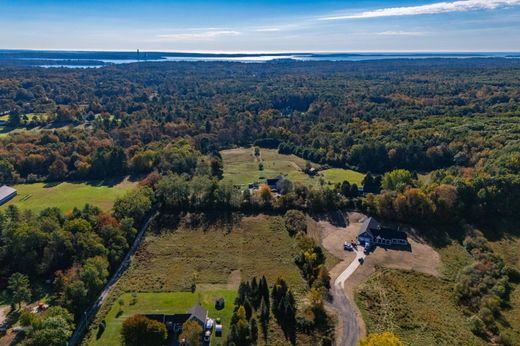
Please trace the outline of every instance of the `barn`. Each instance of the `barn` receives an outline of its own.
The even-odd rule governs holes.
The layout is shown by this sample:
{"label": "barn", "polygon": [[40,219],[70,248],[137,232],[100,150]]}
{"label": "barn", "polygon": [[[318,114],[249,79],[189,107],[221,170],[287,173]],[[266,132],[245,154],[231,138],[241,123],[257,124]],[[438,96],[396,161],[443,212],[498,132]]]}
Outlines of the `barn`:
{"label": "barn", "polygon": [[4,185],[0,187],[0,206],[6,203],[16,196],[17,194],[16,188],[15,190],[14,188]]}

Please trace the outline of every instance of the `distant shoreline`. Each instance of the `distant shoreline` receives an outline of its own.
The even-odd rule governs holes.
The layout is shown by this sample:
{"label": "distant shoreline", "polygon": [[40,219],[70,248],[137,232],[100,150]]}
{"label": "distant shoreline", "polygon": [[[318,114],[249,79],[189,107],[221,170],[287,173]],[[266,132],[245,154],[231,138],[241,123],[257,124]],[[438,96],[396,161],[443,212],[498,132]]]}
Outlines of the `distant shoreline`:
{"label": "distant shoreline", "polygon": [[261,63],[275,61],[360,61],[406,59],[456,59],[489,58],[520,59],[520,52],[452,52],[425,52],[397,53],[391,52],[325,53],[209,53],[165,52],[125,52],[71,51],[18,50],[0,50],[0,65],[8,65],[42,67],[93,68],[120,64],[142,62],[165,62],[169,61],[208,62],[217,61],[222,62],[226,61],[248,63]]}

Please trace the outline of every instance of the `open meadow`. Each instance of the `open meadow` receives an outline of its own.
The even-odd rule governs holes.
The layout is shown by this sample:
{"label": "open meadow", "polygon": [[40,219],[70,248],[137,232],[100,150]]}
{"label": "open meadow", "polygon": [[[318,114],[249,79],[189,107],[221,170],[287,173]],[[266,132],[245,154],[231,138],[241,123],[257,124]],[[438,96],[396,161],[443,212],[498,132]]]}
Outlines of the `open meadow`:
{"label": "open meadow", "polygon": [[[381,268],[360,285],[356,292],[356,301],[361,311],[369,333],[380,332],[388,330],[393,332],[401,338],[405,345],[487,345],[486,341],[472,333],[470,328],[469,317],[464,308],[457,304],[454,288],[457,277],[461,269],[472,263],[472,259],[468,252],[459,244],[455,242],[438,250],[442,260],[440,277],[409,271]],[[509,308],[504,311],[499,327],[508,336],[515,346],[520,340],[518,330],[519,323],[518,312],[520,308],[520,293],[514,284]],[[516,244],[511,244],[502,256],[509,257],[511,265],[519,258],[513,254],[520,241]]]}
{"label": "open meadow", "polygon": [[112,206],[116,198],[123,195],[130,190],[137,186],[137,182],[131,181],[127,178],[123,180],[119,179],[113,179],[102,181],[88,181],[53,183],[43,183],[21,184],[13,186],[17,191],[17,196],[7,203],[0,207],[0,209],[4,209],[10,205],[15,205],[22,209],[27,209],[37,212],[49,207],[56,207],[65,212],[72,210],[75,207],[81,208],[88,203],[104,210],[109,210]]}
{"label": "open meadow", "polygon": [[[253,148],[239,148],[221,151],[224,167],[224,181],[229,182],[235,185],[246,186],[250,183],[263,181],[267,178],[273,178],[280,175],[296,183],[300,183],[309,186],[316,186],[320,184],[321,178],[325,184],[333,184],[340,183],[346,180],[351,183],[361,184],[365,174],[345,169],[331,169],[322,171],[319,176],[312,177],[303,172],[307,161],[294,155],[289,155],[279,154],[277,150],[269,149],[260,149],[260,157],[255,157]],[[260,162],[263,166],[263,170],[258,169]],[[318,167],[318,164],[311,163],[313,167]]]}
{"label": "open meadow", "polygon": [[295,240],[288,235],[281,217],[256,216],[254,217],[245,217],[230,230],[223,227],[216,227],[212,229],[194,229],[182,227],[176,230],[167,231],[161,234],[149,234],[138,251],[130,268],[121,280],[121,286],[127,291],[183,291],[190,290],[192,284],[214,287],[236,288],[241,281],[265,275],[270,283],[282,276],[297,292],[302,292],[306,285],[294,261],[296,250]]}
{"label": "open meadow", "polygon": [[[230,229],[220,226],[204,229],[183,227],[160,234],[148,234],[126,273],[121,278],[112,294],[111,305],[103,308],[98,319],[105,319],[107,327],[101,339],[96,340],[97,329],[94,329],[90,337],[89,345],[119,345],[119,332],[122,321],[131,314],[168,311],[181,312],[190,308],[193,303],[200,301],[210,311],[210,316],[222,317],[224,329],[229,329],[229,316],[232,312],[234,299],[239,283],[255,276],[259,278],[264,274],[271,286],[278,277],[284,278],[295,293],[298,302],[305,296],[308,287],[294,261],[296,250],[295,240],[289,236],[283,224],[283,218],[263,215],[243,218]],[[280,328],[272,318],[269,328],[269,345],[283,345],[287,343]],[[226,298],[226,310],[220,315],[212,309],[213,299],[218,295]],[[312,344],[312,336],[297,333],[298,344]],[[137,292],[137,303],[131,307],[127,302],[132,296],[132,292]],[[116,317],[120,305],[118,301],[121,297],[124,301],[122,316]],[[192,286],[196,288],[195,293],[191,293]]]}

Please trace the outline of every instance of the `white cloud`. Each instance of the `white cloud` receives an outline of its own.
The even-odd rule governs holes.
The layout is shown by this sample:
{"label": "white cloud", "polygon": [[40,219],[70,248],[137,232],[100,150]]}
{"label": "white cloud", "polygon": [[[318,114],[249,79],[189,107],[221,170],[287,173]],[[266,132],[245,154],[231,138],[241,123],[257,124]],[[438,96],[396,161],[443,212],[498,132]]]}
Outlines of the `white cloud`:
{"label": "white cloud", "polygon": [[278,32],[282,30],[280,28],[272,27],[270,28],[259,28],[254,31],[259,32]]}
{"label": "white cloud", "polygon": [[386,31],[382,32],[376,33],[376,35],[385,36],[422,36],[426,34],[425,32],[419,32],[401,31]]}
{"label": "white cloud", "polygon": [[454,12],[463,12],[475,10],[491,10],[504,7],[520,5],[520,0],[459,0],[461,1],[447,2],[441,2],[417,6],[401,7],[385,8],[362,12],[357,14],[332,16],[320,18],[322,20],[333,20],[356,19],[384,17],[399,16],[410,16],[428,14],[434,14]]}
{"label": "white cloud", "polygon": [[232,30],[212,30],[212,31],[189,33],[181,33],[167,34],[157,35],[158,38],[162,40],[181,41],[197,41],[214,40],[220,37],[225,36],[237,36],[241,34],[241,32]]}

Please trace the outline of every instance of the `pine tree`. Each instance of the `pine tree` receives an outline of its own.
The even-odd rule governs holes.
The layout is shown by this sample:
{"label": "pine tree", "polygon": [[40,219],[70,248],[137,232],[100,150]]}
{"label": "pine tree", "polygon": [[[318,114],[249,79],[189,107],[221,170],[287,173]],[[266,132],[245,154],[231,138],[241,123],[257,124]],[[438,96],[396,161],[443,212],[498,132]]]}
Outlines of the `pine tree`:
{"label": "pine tree", "polygon": [[253,312],[253,307],[248,297],[246,297],[244,301],[243,307],[245,308],[246,314],[246,319],[249,320],[251,319]]}
{"label": "pine tree", "polygon": [[259,284],[259,291],[260,299],[261,301],[263,297],[265,303],[267,307],[267,309],[270,309],[270,299],[269,288],[266,277],[264,276],[262,276],[262,277]]}
{"label": "pine tree", "polygon": [[264,338],[267,342],[268,324],[269,326],[270,313],[269,308],[266,303],[264,298],[262,297],[259,310],[260,315],[260,321]]}
{"label": "pine tree", "polygon": [[253,342],[255,345],[258,339],[258,329],[257,322],[255,318],[252,318],[250,321],[250,330],[252,344]]}
{"label": "pine tree", "polygon": [[260,303],[259,290],[259,286],[256,277],[253,277],[253,278],[250,285],[251,289],[250,296],[250,300],[255,310],[258,309]]}

